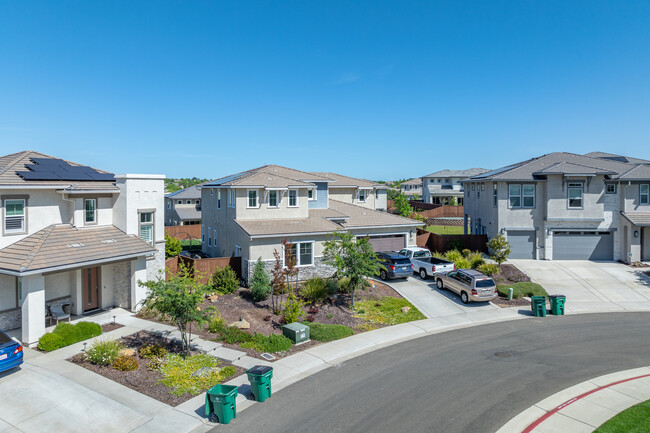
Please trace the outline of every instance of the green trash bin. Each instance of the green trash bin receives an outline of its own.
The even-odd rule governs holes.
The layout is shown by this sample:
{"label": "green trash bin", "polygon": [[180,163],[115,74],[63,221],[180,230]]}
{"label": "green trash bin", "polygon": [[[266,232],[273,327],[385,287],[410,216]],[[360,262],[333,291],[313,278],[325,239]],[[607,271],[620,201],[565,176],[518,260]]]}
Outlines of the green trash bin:
{"label": "green trash bin", "polygon": [[253,395],[255,400],[259,402],[264,402],[267,398],[271,397],[271,379],[273,376],[273,367],[261,365],[258,365],[251,368],[246,371]]}
{"label": "green trash bin", "polygon": [[206,392],[205,407],[205,414],[211,421],[215,421],[224,424],[229,424],[232,419],[236,417],[236,399],[238,392],[238,386],[224,385],[219,384],[210,389]]}
{"label": "green trash bin", "polygon": [[551,315],[564,315],[566,296],[562,295],[549,295]]}
{"label": "green trash bin", "polygon": [[531,296],[531,308],[534,316],[539,317],[546,317],[546,296]]}

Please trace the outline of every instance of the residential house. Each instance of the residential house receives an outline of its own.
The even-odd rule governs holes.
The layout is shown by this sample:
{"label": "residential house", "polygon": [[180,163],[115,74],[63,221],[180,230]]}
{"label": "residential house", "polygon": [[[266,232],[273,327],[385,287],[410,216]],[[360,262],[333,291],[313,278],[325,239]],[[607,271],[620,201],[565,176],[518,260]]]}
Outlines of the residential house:
{"label": "residential house", "polygon": [[595,260],[622,260],[630,263],[650,259],[650,161],[599,152],[581,155],[557,151],[475,176],[465,181],[465,230],[475,233],[485,233],[491,238],[500,233],[505,235],[511,247],[511,258],[562,260],[588,259]]}
{"label": "residential house", "polygon": [[332,233],[344,231],[353,233],[357,236],[367,236],[376,250],[398,250],[406,246],[416,246],[416,227],[423,223],[384,212],[386,208],[386,187],[372,182],[331,173],[309,173],[275,165],[267,165],[209,182],[201,187],[203,215],[203,252],[213,257],[224,256],[242,256],[243,279],[248,280],[253,267],[250,262],[261,258],[270,270],[275,264],[274,254],[276,250],[284,257],[282,239],[292,241],[299,268],[299,279],[305,279],[315,275],[330,276],[334,270],[322,264],[323,244]]}
{"label": "residential house", "polygon": [[479,168],[471,168],[464,170],[442,170],[422,177],[422,189],[423,193],[422,198],[425,203],[436,204],[452,204],[455,199],[457,205],[462,205],[464,193],[462,180],[487,172],[487,169]]}
{"label": "residential house", "polygon": [[163,197],[164,175],[117,175],[31,151],[25,151],[0,157],[0,198],[2,231],[0,238],[0,329],[21,329],[23,343],[34,344],[45,332],[47,307],[70,304],[72,314],[79,316],[100,309],[118,307],[135,310],[147,291],[137,283],[154,278],[164,269]]}
{"label": "residential house", "polygon": [[201,193],[200,188],[202,184],[189,187],[166,195],[165,198],[165,213],[164,220],[166,226],[191,225],[201,224]]}
{"label": "residential house", "polygon": [[400,192],[405,195],[410,199],[415,200],[421,200],[423,191],[422,186],[422,178],[415,178],[417,179],[412,179],[408,181],[402,182],[400,185]]}

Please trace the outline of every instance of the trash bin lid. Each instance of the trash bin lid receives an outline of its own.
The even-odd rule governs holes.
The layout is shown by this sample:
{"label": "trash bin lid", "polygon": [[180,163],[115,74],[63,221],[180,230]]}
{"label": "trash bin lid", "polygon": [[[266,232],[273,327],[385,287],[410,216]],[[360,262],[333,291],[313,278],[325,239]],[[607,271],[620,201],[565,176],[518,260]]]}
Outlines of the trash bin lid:
{"label": "trash bin lid", "polygon": [[549,298],[560,298],[564,299],[567,297],[564,295],[549,295]]}
{"label": "trash bin lid", "polygon": [[246,371],[247,374],[260,375],[262,375],[268,373],[268,372],[273,370],[273,367],[270,366],[258,365],[251,368]]}

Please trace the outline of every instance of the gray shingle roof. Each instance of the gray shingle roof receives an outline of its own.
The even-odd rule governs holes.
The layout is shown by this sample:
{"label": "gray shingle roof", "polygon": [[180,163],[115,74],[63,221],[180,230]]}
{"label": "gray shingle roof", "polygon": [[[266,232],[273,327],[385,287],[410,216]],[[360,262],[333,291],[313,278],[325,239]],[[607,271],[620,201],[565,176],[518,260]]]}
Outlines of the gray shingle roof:
{"label": "gray shingle roof", "polygon": [[384,187],[386,186],[365,179],[355,178],[330,172],[314,172],[313,174],[324,177],[328,178],[335,183],[329,183],[329,187],[353,186],[360,187]]}
{"label": "gray shingle roof", "polygon": [[194,185],[166,195],[166,198],[181,199],[201,199],[201,194],[200,187],[204,184]]}
{"label": "gray shingle roof", "polygon": [[273,187],[302,186],[306,185],[313,181],[326,182],[331,182],[331,179],[313,174],[276,165],[266,165],[261,167],[231,175],[206,183],[205,186],[250,186],[254,187],[263,186]]}
{"label": "gray shingle roof", "polygon": [[181,220],[198,220],[202,218],[201,210],[199,210],[194,206],[176,206],[174,209]]}
{"label": "gray shingle roof", "polygon": [[635,164],[650,164],[650,161],[642,159],[620,155],[602,152],[590,152],[584,155],[586,156],[605,159],[608,159]]}
{"label": "gray shingle roof", "polygon": [[451,170],[447,169],[432,173],[423,177],[449,178],[453,177],[458,178],[467,178],[475,176],[489,171],[488,169],[480,168],[469,168],[471,169],[459,170]]}

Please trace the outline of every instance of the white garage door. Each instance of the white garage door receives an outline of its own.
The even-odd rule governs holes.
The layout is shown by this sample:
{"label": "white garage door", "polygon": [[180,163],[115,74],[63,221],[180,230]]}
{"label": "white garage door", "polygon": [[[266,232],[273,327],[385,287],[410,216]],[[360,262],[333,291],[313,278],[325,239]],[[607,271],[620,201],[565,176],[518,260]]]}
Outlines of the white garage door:
{"label": "white garage door", "polygon": [[370,236],[369,240],[375,252],[392,251],[398,251],[402,249],[406,246],[405,241],[405,235],[390,235]]}
{"label": "white garage door", "polygon": [[613,260],[613,234],[609,232],[571,231],[556,231],[553,235],[553,260]]}

